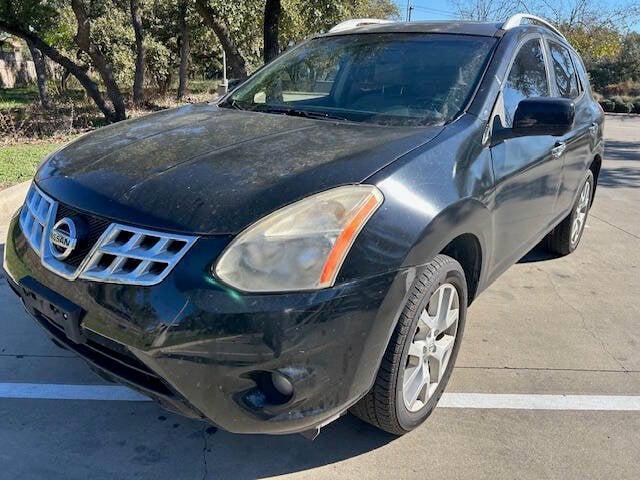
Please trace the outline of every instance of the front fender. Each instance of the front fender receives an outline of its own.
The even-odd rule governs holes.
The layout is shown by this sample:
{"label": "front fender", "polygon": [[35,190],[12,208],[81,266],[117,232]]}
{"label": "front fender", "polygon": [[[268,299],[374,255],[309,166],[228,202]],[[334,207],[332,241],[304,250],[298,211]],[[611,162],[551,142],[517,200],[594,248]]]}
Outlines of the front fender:
{"label": "front fender", "polygon": [[493,240],[493,218],[488,207],[477,199],[468,198],[459,201],[438,213],[426,226],[404,260],[403,267],[414,266],[425,264],[438,254],[444,250],[446,246],[459,236],[467,234],[474,236],[479,245],[481,254],[481,268],[478,291],[482,289],[485,284],[492,253],[489,247]]}
{"label": "front fender", "polygon": [[447,244],[460,235],[471,234],[478,240],[482,253],[482,272],[489,264],[493,230],[491,208],[494,180],[490,151],[481,144],[485,123],[467,114],[446,128],[443,133],[426,145],[394,162],[367,181],[377,186],[385,197],[384,203],[371,219],[356,241],[341,271],[338,281],[348,281],[385,272],[424,265],[444,249]]}

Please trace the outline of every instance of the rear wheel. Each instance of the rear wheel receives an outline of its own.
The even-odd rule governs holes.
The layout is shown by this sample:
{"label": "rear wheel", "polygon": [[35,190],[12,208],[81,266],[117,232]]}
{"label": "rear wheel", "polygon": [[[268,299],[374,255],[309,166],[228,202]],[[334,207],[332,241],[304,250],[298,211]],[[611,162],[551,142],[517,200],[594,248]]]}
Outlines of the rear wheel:
{"label": "rear wheel", "polygon": [[457,261],[445,255],[438,255],[428,264],[424,273],[415,281],[386,351],[372,390],[350,410],[356,416],[388,432],[399,435],[409,432],[425,421],[434,409],[444,390],[451,374],[463,333],[467,307],[467,287],[463,269]]}
{"label": "rear wheel", "polygon": [[593,195],[594,179],[593,173],[589,170],[586,175],[579,195],[570,214],[557,226],[551,231],[545,239],[545,244],[548,250],[562,256],[572,253],[577,247],[582,237],[585,227]]}

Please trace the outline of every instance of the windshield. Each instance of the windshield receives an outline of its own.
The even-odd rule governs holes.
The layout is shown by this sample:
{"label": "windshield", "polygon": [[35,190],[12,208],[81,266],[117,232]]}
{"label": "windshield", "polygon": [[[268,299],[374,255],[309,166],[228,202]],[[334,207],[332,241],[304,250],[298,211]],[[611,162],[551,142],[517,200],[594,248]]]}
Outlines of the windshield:
{"label": "windshield", "polygon": [[291,50],[257,73],[220,105],[224,107],[311,117],[396,125],[411,125],[442,124],[452,119],[464,107],[481,76],[494,42],[494,38],[444,34],[386,33],[382,34],[357,34],[316,38]]}

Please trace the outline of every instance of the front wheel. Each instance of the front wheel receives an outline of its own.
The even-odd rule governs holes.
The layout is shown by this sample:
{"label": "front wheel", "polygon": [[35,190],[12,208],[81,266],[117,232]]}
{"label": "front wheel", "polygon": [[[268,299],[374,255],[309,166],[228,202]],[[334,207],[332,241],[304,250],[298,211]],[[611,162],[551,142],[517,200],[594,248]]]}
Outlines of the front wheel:
{"label": "front wheel", "polygon": [[434,409],[444,390],[451,374],[461,341],[465,323],[467,303],[467,286],[463,269],[455,259],[444,255],[438,255],[426,267],[425,272],[415,281],[386,351],[373,387],[369,393],[352,408],[351,412],[363,420],[397,436],[409,432],[425,421]]}
{"label": "front wheel", "polygon": [[556,254],[563,256],[572,253],[577,247],[582,237],[590,208],[594,189],[594,178],[593,173],[589,170],[586,175],[584,180],[578,197],[570,214],[546,236],[545,242],[547,249]]}

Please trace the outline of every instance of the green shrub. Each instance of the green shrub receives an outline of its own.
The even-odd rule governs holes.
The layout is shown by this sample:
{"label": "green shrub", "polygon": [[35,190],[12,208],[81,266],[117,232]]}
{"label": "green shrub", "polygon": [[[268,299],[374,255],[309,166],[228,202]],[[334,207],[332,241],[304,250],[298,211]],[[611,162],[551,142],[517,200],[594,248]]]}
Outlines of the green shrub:
{"label": "green shrub", "polygon": [[620,109],[621,113],[633,113],[634,109],[634,105],[633,104],[629,102],[625,102],[621,108]]}
{"label": "green shrub", "polygon": [[617,96],[611,99],[614,104],[614,112],[619,113],[632,113],[634,107],[632,103],[627,101],[621,97]]}
{"label": "green shrub", "polygon": [[601,106],[605,112],[614,112],[615,110],[615,103],[610,99],[604,99],[599,102]]}
{"label": "green shrub", "polygon": [[604,95],[629,96],[640,95],[640,82],[632,80],[627,80],[622,82],[606,85],[603,90]]}

